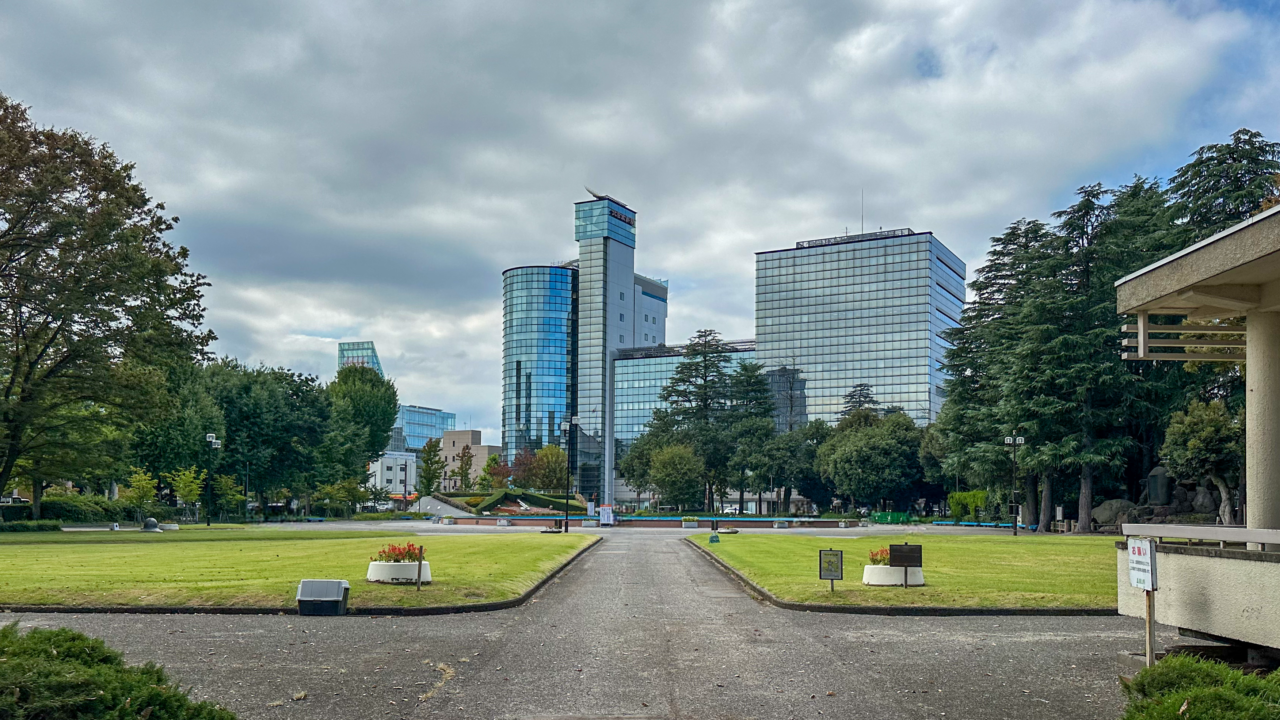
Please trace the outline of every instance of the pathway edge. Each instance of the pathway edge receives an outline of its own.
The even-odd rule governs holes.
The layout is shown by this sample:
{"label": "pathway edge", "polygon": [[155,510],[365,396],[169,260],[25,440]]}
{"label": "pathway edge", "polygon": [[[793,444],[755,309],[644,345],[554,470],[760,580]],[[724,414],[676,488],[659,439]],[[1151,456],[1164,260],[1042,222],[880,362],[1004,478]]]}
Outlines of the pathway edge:
{"label": "pathway edge", "polygon": [[[10,605],[0,604],[0,613],[115,614],[173,614],[177,615],[198,614],[221,615],[298,615],[297,607],[197,606],[79,606],[57,605]],[[346,616],[422,616],[496,611],[517,607],[526,603],[544,587],[583,555],[604,540],[601,536],[593,536],[593,540],[551,571],[532,587],[518,597],[500,601],[462,605],[423,607],[400,607],[396,606],[349,608]]]}
{"label": "pathway edge", "polygon": [[1033,608],[900,606],[862,606],[803,603],[781,600],[689,537],[682,539],[733,579],[743,586],[749,595],[782,609],[805,612],[899,616],[1118,616],[1117,609],[1057,607]]}

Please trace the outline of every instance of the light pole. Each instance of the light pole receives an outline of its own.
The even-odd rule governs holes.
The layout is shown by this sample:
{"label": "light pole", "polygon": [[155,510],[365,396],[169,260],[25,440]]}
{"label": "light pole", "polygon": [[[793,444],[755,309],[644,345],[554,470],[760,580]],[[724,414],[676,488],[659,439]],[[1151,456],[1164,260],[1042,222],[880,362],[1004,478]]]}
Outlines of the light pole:
{"label": "light pole", "polygon": [[562,421],[561,426],[562,434],[565,440],[566,462],[566,490],[564,500],[564,512],[565,512],[563,533],[569,533],[569,499],[571,491],[571,485],[572,477],[571,466],[569,462],[570,436],[572,428],[578,424],[579,420],[578,416],[573,416],[568,420]]}
{"label": "light pole", "polygon": [[1024,437],[1018,436],[1019,437],[1005,436],[1005,445],[1010,447],[1012,451],[1014,470],[1012,481],[1012,490],[1011,497],[1012,503],[1016,509],[1014,510],[1012,523],[1013,529],[1013,536],[1018,536],[1018,521],[1020,514],[1020,506],[1017,502],[1018,488],[1018,467],[1017,456],[1018,448],[1025,443]]}
{"label": "light pole", "polygon": [[[206,480],[206,496],[207,500],[206,515],[206,521],[207,527],[211,527],[211,515],[213,504],[212,496],[213,486],[213,477],[211,471]],[[210,445],[211,449],[216,451],[222,447],[222,441],[218,439],[214,433],[207,433],[205,439]]]}

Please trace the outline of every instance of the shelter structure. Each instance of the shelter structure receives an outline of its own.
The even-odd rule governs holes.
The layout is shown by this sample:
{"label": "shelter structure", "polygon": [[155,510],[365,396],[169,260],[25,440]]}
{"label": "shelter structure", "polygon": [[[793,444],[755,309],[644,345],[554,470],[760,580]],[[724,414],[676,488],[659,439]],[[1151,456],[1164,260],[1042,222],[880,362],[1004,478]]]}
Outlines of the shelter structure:
{"label": "shelter structure", "polygon": [[[1280,530],[1280,207],[1275,207],[1117,281],[1118,313],[1137,317],[1137,323],[1124,328],[1137,337],[1126,341],[1127,359],[1165,361],[1198,360],[1244,362],[1246,394],[1245,430],[1247,459],[1242,508],[1245,526],[1204,525],[1123,524],[1125,537],[1156,537],[1158,587],[1155,603],[1155,621],[1177,627],[1185,635],[1246,645],[1253,651],[1275,656],[1280,649]],[[1118,548],[1118,604],[1121,615],[1145,616],[1143,592],[1129,586],[1127,545]]]}

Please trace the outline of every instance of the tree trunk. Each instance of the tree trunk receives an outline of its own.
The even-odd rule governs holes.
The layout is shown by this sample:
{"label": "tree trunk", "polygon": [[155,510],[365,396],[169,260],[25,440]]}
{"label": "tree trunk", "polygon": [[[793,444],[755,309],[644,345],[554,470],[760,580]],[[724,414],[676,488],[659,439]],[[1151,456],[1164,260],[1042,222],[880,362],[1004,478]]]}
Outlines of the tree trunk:
{"label": "tree trunk", "polygon": [[1036,479],[1034,474],[1028,474],[1024,477],[1023,484],[1023,501],[1021,505],[1024,524],[1029,528],[1033,525],[1040,525],[1037,522],[1037,514]]}
{"label": "tree trunk", "polygon": [[35,479],[32,480],[32,520],[38,520],[42,519],[41,515],[43,490],[43,481]]}
{"label": "tree trunk", "polygon": [[762,489],[758,491],[757,498],[757,515],[763,515],[763,493]]}
{"label": "tree trunk", "polygon": [[739,499],[738,514],[740,515],[745,514],[745,486],[740,486]]}
{"label": "tree trunk", "polygon": [[1223,525],[1231,525],[1235,524],[1232,503],[1232,491],[1223,480],[1214,475],[1210,475],[1210,478],[1220,492],[1221,498],[1219,509],[1219,517]]}
{"label": "tree trunk", "polygon": [[1086,463],[1081,469],[1080,494],[1078,508],[1078,520],[1075,533],[1080,534],[1086,534],[1091,532],[1092,491],[1093,473],[1093,466]]}
{"label": "tree trunk", "polygon": [[782,506],[784,514],[790,514],[791,488],[789,485],[783,487],[783,504]]}
{"label": "tree trunk", "polygon": [[1046,474],[1041,478],[1040,501],[1040,520],[1036,532],[1039,533],[1047,533],[1051,522],[1054,518],[1052,492],[1052,475]]}

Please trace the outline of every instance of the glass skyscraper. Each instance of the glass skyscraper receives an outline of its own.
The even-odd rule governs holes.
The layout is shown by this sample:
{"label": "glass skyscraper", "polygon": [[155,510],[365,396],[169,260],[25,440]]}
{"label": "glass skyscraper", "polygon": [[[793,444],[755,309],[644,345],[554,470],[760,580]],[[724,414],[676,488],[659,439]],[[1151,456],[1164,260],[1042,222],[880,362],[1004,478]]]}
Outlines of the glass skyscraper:
{"label": "glass skyscraper", "polygon": [[339,343],[338,350],[339,367],[353,366],[366,366],[375,369],[379,375],[383,375],[383,370],[373,341],[358,341],[356,342],[345,342]]}
{"label": "glass skyscraper", "polygon": [[[504,459],[511,464],[522,450],[533,452],[548,444],[568,445],[568,439],[561,436],[560,423],[572,416],[576,398],[574,381],[578,356],[578,268],[570,266],[528,266],[509,269],[503,273],[504,314],[502,440]],[[577,464],[570,451],[571,466]]]}
{"label": "glass skyscraper", "polygon": [[442,438],[445,431],[454,430],[456,425],[456,414],[437,409],[413,405],[399,405],[395,427],[401,429],[406,449],[411,450],[421,450],[428,440]]}
{"label": "glass skyscraper", "polygon": [[[612,502],[614,441],[612,362],[619,349],[664,344],[667,297],[666,283],[634,273],[636,212],[609,196],[594,195],[593,199],[574,204],[574,238],[579,244],[579,259],[562,265],[513,268],[504,273],[503,452],[509,463],[523,450],[535,451],[547,443],[566,447],[579,492],[601,503]],[[559,423],[576,416],[579,423],[569,438],[561,437]]]}
{"label": "glass skyscraper", "polygon": [[880,406],[899,406],[921,425],[935,419],[943,400],[943,374],[939,368],[947,345],[939,335],[942,330],[958,325],[964,298],[965,264],[930,233],[903,229],[800,242],[793,248],[756,253],[756,323],[757,359],[765,365],[777,394],[784,385],[793,388],[790,405],[803,404],[806,419],[836,421],[843,407],[843,397],[855,384],[870,384]]}

